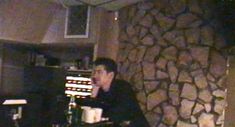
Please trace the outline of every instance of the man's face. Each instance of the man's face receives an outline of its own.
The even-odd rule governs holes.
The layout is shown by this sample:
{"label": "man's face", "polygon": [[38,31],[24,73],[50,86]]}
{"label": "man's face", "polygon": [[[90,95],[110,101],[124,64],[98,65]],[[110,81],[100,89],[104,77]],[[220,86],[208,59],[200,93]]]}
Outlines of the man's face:
{"label": "man's face", "polygon": [[113,78],[114,74],[113,72],[108,72],[105,70],[105,66],[103,65],[97,65],[99,66],[95,66],[93,70],[92,77],[93,82],[96,86],[103,87],[107,85],[111,85],[110,84]]}

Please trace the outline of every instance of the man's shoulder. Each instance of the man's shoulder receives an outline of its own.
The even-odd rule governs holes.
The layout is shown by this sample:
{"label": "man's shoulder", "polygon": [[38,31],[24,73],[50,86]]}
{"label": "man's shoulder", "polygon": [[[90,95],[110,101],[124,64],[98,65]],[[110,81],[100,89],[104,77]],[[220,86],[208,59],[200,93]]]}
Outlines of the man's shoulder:
{"label": "man's shoulder", "polygon": [[116,79],[114,82],[114,84],[118,85],[119,86],[130,86],[130,83],[124,80],[120,79]]}
{"label": "man's shoulder", "polygon": [[126,81],[121,79],[116,79],[114,82],[114,87],[115,89],[124,90],[132,90],[132,88],[129,82]]}

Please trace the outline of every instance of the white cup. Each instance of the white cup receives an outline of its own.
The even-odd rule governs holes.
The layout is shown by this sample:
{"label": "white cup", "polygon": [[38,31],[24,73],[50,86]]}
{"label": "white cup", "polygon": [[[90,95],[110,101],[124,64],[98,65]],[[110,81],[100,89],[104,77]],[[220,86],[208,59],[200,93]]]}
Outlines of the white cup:
{"label": "white cup", "polygon": [[91,108],[90,109],[88,108],[86,109],[84,109],[83,112],[83,120],[81,120],[87,123],[94,123],[95,121],[95,110]]}
{"label": "white cup", "polygon": [[89,106],[81,106],[81,109],[84,110],[91,109],[91,107]]}
{"label": "white cup", "polygon": [[82,116],[82,121],[87,123],[91,123],[100,122],[102,117],[102,112],[103,112],[102,108],[92,108],[88,106],[82,106],[81,108],[83,109]]}
{"label": "white cup", "polygon": [[102,112],[103,112],[102,108],[93,108],[94,111],[95,109],[95,114],[94,121],[96,122],[100,122],[102,117]]}
{"label": "white cup", "polygon": [[81,119],[84,123],[86,120],[87,114],[87,110],[90,110],[92,108],[88,106],[81,106],[81,108],[83,111],[82,110],[82,115]]}

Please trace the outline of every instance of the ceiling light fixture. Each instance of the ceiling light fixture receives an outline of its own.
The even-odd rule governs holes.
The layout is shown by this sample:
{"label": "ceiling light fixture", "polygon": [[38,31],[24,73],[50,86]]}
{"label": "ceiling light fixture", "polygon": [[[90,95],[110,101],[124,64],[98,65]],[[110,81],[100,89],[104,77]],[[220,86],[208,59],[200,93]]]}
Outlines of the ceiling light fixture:
{"label": "ceiling light fixture", "polygon": [[119,15],[118,11],[115,11],[114,14],[114,20],[118,20],[119,16]]}

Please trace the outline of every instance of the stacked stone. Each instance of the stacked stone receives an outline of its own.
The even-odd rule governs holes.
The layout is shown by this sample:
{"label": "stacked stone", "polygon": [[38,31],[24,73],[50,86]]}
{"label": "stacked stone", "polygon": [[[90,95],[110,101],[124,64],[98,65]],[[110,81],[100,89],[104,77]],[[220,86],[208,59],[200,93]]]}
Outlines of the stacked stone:
{"label": "stacked stone", "polygon": [[221,50],[225,45],[225,41],[217,31],[215,21],[211,20],[212,16],[210,7],[206,5],[213,5],[204,1],[201,3],[196,0],[158,0],[154,1],[142,2],[124,9],[120,11],[120,25],[121,29],[119,38],[120,44],[118,56],[118,60],[120,73],[120,77],[132,83],[135,90],[142,109],[152,127],[156,126],[161,127],[220,127],[223,123],[223,114],[226,104],[226,93],[225,89],[226,71],[226,58]]}

